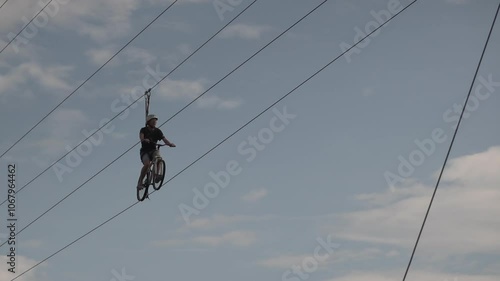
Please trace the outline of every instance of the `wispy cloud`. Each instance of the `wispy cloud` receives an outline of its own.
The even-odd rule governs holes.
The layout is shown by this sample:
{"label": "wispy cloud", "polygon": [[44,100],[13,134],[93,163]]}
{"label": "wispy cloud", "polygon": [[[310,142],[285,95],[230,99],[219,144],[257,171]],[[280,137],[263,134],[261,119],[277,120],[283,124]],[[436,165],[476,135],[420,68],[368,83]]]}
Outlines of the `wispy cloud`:
{"label": "wispy cloud", "polygon": [[[231,224],[242,223],[265,221],[278,218],[279,217],[271,215],[261,216],[256,216],[234,215],[229,216],[225,215],[213,215],[212,217],[206,218],[202,218],[194,219],[189,225],[183,226],[182,230],[184,231],[187,229],[198,229],[203,230],[220,228]],[[180,217],[179,220],[183,220]]]}
{"label": "wispy cloud", "polygon": [[28,63],[23,63],[13,69],[5,75],[0,75],[0,96],[8,95],[18,91],[13,91],[21,86],[26,86],[31,81],[35,81],[36,85],[39,85],[49,93],[57,93],[67,91],[72,89],[71,85],[65,81],[69,76],[69,72],[74,69],[71,66],[57,65],[52,66],[48,65],[43,66],[36,62],[26,62]]}
{"label": "wispy cloud", "polygon": [[[94,48],[87,50],[85,53],[92,63],[96,65],[101,65],[112,57],[116,52],[114,48],[110,47],[107,47],[99,49]],[[111,62],[112,65],[118,65],[118,58],[115,57]]]}
{"label": "wispy cloud", "polygon": [[295,264],[302,264],[303,260],[309,256],[310,255],[282,255],[276,257],[265,259],[257,262],[257,265],[270,268],[289,268]]}
{"label": "wispy cloud", "polygon": [[[500,243],[497,238],[500,228],[500,217],[495,214],[500,214],[500,197],[498,167],[500,163],[500,147],[495,147],[486,151],[472,155],[457,158],[451,161],[445,173],[444,179],[445,183],[441,185],[434,201],[430,216],[427,222],[424,235],[425,239],[419,251],[434,259],[444,259],[452,255],[489,254],[500,253]],[[407,187],[403,187],[396,191],[362,196],[358,198],[375,202],[377,206],[370,206],[365,210],[340,214],[334,226],[326,227],[325,231],[335,234],[337,238],[368,243],[378,243],[406,248],[412,245],[421,225],[424,216],[434,187],[416,183]]]}
{"label": "wispy cloud", "polygon": [[198,243],[203,244],[210,246],[219,246],[224,244],[228,244],[236,246],[244,247],[252,245],[256,240],[256,234],[252,232],[238,231],[234,231],[232,232],[226,233],[220,236],[200,236],[193,239],[193,241]]}
{"label": "wispy cloud", "polygon": [[151,242],[151,245],[158,247],[171,247],[184,246],[187,242],[187,240],[174,239],[170,239],[168,240],[163,240],[155,241]]}
{"label": "wispy cloud", "polygon": [[197,236],[187,239],[175,239],[155,241],[150,244],[157,247],[190,247],[194,244],[211,247],[216,247],[226,245],[230,245],[240,247],[247,247],[255,243],[257,237],[254,232],[246,231],[233,231],[218,235],[207,235]]}
{"label": "wispy cloud", "polygon": [[[144,2],[139,2],[132,0],[110,0],[106,1],[98,0],[88,0],[86,1],[65,1],[65,4],[60,4],[59,1],[54,1],[40,14],[48,19],[48,24],[41,28],[48,30],[65,30],[77,33],[84,37],[88,37],[99,43],[105,43],[130,35],[134,27],[133,23],[135,15],[142,9],[153,7],[159,7],[164,8],[173,1],[165,1],[151,0]],[[0,30],[4,33],[20,30],[22,26],[41,10],[45,3],[41,4],[43,0],[36,4],[20,1],[15,1],[8,3],[9,13],[2,13],[2,25],[0,25]],[[206,4],[212,2],[209,0],[183,0],[174,5],[195,4]],[[5,42],[8,38],[2,38]]]}
{"label": "wispy cloud", "polygon": [[197,101],[200,108],[213,108],[226,110],[234,109],[238,108],[243,103],[242,99],[224,99],[220,97],[213,95],[209,95],[211,96],[204,96]]}
{"label": "wispy cloud", "polygon": [[[145,66],[149,65],[155,62],[158,58],[149,51],[143,48],[130,46],[125,49],[117,56],[112,59],[107,65],[107,67],[116,67],[121,65],[124,63],[136,63],[140,65]],[[111,44],[100,48],[92,48],[86,51],[87,56],[93,64],[100,66],[110,59],[114,55],[120,50],[120,47],[115,44]]]}
{"label": "wispy cloud", "polygon": [[84,36],[88,36],[95,41],[102,43],[125,36],[129,34],[132,26],[131,22],[131,18],[134,12],[141,7],[139,2],[131,0],[112,0],[108,1],[91,0],[87,1],[72,1],[64,7],[64,12],[59,13],[54,19],[55,23],[60,27],[75,31]]}
{"label": "wispy cloud", "polygon": [[145,66],[151,64],[157,60],[158,58],[149,51],[143,48],[133,47],[132,47],[125,49],[125,50],[123,55],[127,58],[125,59],[130,63],[139,63]]}
{"label": "wispy cloud", "polygon": [[[11,32],[16,31],[16,33],[21,29],[24,23],[23,20],[23,16],[29,20],[44,6],[36,5],[32,2],[16,1],[10,1],[7,5],[2,8],[2,23],[0,26],[0,31],[4,34]],[[9,39],[4,35],[3,36],[2,40],[6,41]],[[8,12],[5,11],[8,9]]]}
{"label": "wispy cloud", "polygon": [[268,195],[268,190],[264,188],[259,188],[261,189],[256,189],[251,191],[243,196],[242,199],[248,202],[255,202],[263,198]]}
{"label": "wispy cloud", "polygon": [[[439,272],[432,270],[411,270],[408,276],[409,280],[428,281],[494,281],[498,280],[498,276],[480,274],[474,275],[461,274],[456,272]],[[381,271],[363,271],[357,270],[355,271],[343,276],[323,281],[364,281],[368,280],[373,281],[397,281],[402,279],[401,270]]]}
{"label": "wispy cloud", "polygon": [[40,248],[43,244],[44,243],[40,240],[28,240],[26,241],[22,241],[22,243],[23,247],[27,248],[31,248],[35,249]]}
{"label": "wispy cloud", "polygon": [[[371,247],[358,250],[349,249],[347,250],[337,250],[330,256],[326,259],[321,261],[316,259],[319,267],[326,267],[333,263],[352,262],[357,262],[365,260],[375,259],[375,258],[388,255],[387,253],[380,249]],[[261,260],[257,262],[257,265],[270,268],[281,268],[283,269],[292,267],[294,265],[301,265],[306,258],[313,258],[314,255],[305,253],[304,254],[286,255],[279,255],[279,256]]]}
{"label": "wispy cloud", "polygon": [[445,0],[446,2],[451,4],[462,5],[468,3],[468,0]]}
{"label": "wispy cloud", "polygon": [[[39,262],[27,257],[26,256],[16,255],[16,267],[15,265],[16,275],[8,271],[8,258],[5,254],[0,257],[0,263],[4,266],[0,272],[0,280],[12,280],[12,278],[29,269]],[[43,269],[47,266],[47,263],[43,263],[38,266],[27,272],[16,280],[23,281],[38,281],[42,279],[40,277],[44,275]]]}
{"label": "wispy cloud", "polygon": [[228,27],[220,34],[221,38],[239,38],[249,40],[256,39],[260,39],[263,33],[267,31],[271,30],[271,28],[267,26],[260,25],[240,24],[236,24]]}
{"label": "wispy cloud", "polygon": [[[49,126],[43,137],[30,141],[28,147],[35,149],[41,154],[38,156],[42,158],[62,156],[67,151],[65,147],[77,142],[81,141],[84,136],[79,129],[89,125],[90,121],[83,111],[78,109],[59,109],[49,116],[47,122]],[[47,162],[37,159],[41,161],[39,164]]]}
{"label": "wispy cloud", "polygon": [[[208,82],[206,79],[188,80],[185,79],[181,80],[173,80],[166,78],[157,91],[159,97],[168,100],[179,100],[190,101],[196,98],[206,90]],[[197,105],[201,108],[230,109],[234,109],[238,107],[242,104],[242,100],[238,98],[226,99],[213,94],[206,94],[196,101]]]}

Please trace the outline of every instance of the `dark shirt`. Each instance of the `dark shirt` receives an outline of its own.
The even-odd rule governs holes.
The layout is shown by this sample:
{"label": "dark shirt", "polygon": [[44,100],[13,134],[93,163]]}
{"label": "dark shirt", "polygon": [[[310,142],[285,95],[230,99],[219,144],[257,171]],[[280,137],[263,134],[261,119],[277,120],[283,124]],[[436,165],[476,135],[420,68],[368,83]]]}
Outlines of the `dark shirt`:
{"label": "dark shirt", "polygon": [[164,136],[163,132],[158,128],[143,127],[142,129],[141,127],[140,133],[144,134],[144,139],[149,139],[150,141],[149,143],[143,142],[141,142],[142,148],[141,146],[140,152],[149,152],[155,150],[157,141],[161,140],[165,137]]}

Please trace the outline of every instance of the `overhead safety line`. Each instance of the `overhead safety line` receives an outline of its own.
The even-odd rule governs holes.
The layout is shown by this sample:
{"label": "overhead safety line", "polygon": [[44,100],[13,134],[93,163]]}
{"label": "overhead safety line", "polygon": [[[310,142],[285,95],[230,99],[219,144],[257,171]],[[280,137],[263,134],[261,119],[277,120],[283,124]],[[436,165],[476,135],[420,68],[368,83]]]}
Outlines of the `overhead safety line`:
{"label": "overhead safety line", "polygon": [[4,152],[0,157],[1,158],[7,153],[34,129],[42,122],[60,106],[79,89],[88,81],[94,76],[105,66],[124,49],[141,34],[159,18],[175,4],[180,0],[175,0],[165,9],[152,21],[145,27],[127,43],[116,53],[83,82],[71,93],[65,98],[55,107],[46,115],[39,121],[19,139]]}
{"label": "overhead safety line", "polygon": [[[164,122],[159,127],[163,126],[188,106],[210,90],[229,76],[255,56],[270,45],[271,43],[275,41],[282,36],[288,31],[303,20],[312,13],[328,1],[329,0],[325,0],[317,6],[312,10],[275,38],[263,47],[253,55],[242,63],[228,74],[226,75],[208,89],[171,117]],[[87,183],[98,175],[123,156],[131,150],[141,142],[137,142],[137,143],[128,149],[115,159],[100,170],[90,178],[83,183],[70,193],[60,200],[50,208],[40,215],[26,226],[17,232],[16,236],[23,231],[46,214],[78,190],[82,187]],[[0,245],[0,247],[6,244],[5,242]]]}
{"label": "overhead safety line", "polygon": [[4,2],[0,7],[0,9],[4,8],[2,7],[10,0],[5,0]]}
{"label": "overhead safety line", "polygon": [[[220,142],[215,146],[185,168],[179,172],[161,186],[165,185],[197,162],[241,130],[279,102],[284,99],[307,82],[325,69],[357,45],[364,40],[369,36],[378,30],[388,22],[400,14],[417,1],[415,0],[409,4],[390,18],[351,47],[346,50],[312,75],[297,86],[268,107],[237,130]],[[141,202],[142,201],[138,201],[133,204],[107,220],[86,233],[64,247],[43,260],[39,262],[11,280],[12,281],[18,278],[38,266],[42,263],[59,253],[96,230]],[[155,190],[148,194],[149,195],[155,192]],[[166,123],[165,121],[160,127]]]}
{"label": "overhead safety line", "polygon": [[500,2],[492,24],[485,44],[474,75],[467,97],[465,102],[457,125],[455,129],[454,134],[449,147],[443,164],[429,204],[421,227],[416,241],[406,270],[403,279],[405,281],[412,263],[417,247],[419,242],[433,202],[444,171],[446,165],[453,145],[465,111],[470,96],[478,73],[486,50],[497,18],[500,7]]}
{"label": "overhead safety line", "polygon": [[[83,140],[72,149],[62,156],[57,160],[40,173],[34,178],[17,190],[16,193],[20,192],[27,186],[33,182],[38,178],[61,160],[68,155],[95,134],[110,123],[126,110],[133,105],[143,97],[141,96],[118,113],[111,119],[100,127],[93,133],[91,134]],[[167,78],[169,76],[209,42],[235,20],[250,8],[254,4],[259,0],[255,0],[250,4],[223,27],[206,41],[201,45],[192,53],[160,80],[160,82]],[[146,118],[148,113],[149,103],[149,97],[146,100]],[[146,91],[145,95],[150,95],[151,89]],[[0,205],[0,206],[7,202],[5,199]],[[159,82],[154,85],[155,88],[159,83]],[[183,107],[178,113],[184,109]]]}

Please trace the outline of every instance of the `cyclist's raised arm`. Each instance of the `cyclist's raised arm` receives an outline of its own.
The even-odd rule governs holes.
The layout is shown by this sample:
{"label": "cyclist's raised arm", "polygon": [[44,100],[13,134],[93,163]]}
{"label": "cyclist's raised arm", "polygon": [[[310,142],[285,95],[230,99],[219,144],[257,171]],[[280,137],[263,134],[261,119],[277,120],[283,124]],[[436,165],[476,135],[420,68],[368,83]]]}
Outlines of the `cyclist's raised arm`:
{"label": "cyclist's raised arm", "polygon": [[173,147],[175,147],[175,144],[172,143],[167,139],[166,138],[164,135],[162,139],[166,145]]}

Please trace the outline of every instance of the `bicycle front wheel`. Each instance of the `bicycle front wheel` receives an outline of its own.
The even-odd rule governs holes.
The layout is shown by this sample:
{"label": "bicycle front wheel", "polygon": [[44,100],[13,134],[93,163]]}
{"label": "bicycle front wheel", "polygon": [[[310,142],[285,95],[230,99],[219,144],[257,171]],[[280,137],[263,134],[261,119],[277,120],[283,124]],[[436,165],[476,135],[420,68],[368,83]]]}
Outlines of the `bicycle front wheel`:
{"label": "bicycle front wheel", "polygon": [[159,190],[161,187],[163,183],[166,169],[166,165],[164,161],[165,160],[159,160],[157,164],[156,171],[159,171],[158,175],[157,173],[153,182],[153,187],[155,190]]}

